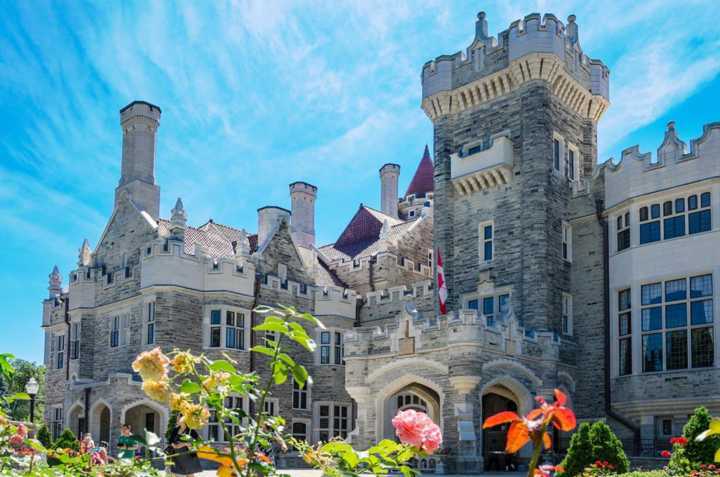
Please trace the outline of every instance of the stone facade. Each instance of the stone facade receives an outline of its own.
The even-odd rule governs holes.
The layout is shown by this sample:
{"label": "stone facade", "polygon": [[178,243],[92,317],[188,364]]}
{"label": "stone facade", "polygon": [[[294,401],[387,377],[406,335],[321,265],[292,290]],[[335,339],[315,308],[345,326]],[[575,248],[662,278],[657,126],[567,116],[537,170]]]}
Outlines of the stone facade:
{"label": "stone facade", "polygon": [[[717,216],[720,212],[720,185],[714,172],[720,152],[720,125],[709,125],[688,154],[670,126],[655,163],[634,149],[626,150],[620,163],[597,166],[597,124],[609,104],[609,71],[581,51],[574,15],[564,24],[552,15],[530,15],[490,38],[484,13],[478,15],[474,40],[466,51],[430,60],[422,69],[422,107],[434,125],[434,156],[427,147],[405,195],[398,197],[399,165],[382,165],[380,210],[361,204],[334,244],[315,245],[315,201],[322,198],[315,186],[300,181],[290,185],[291,209],[268,205],[258,209],[257,234],[211,221],[191,228],[179,198],[168,221],[159,217],[159,191],[153,176],[160,108],[138,101],[122,109],[123,165],[113,213],[94,251],[84,241],[67,290],[62,289],[59,270],[53,270],[43,316],[48,371],[47,418],[57,433],[65,426],[114,444],[122,421],[164,433],[169,411],[145,398],[129,365],[137,353],[152,347],[191,349],[215,357],[228,352],[242,369],[266,375],[265,358],[247,352],[266,335],[253,332],[255,306],[282,303],[316,314],[328,330],[311,330],[319,344],[317,352],[291,351],[315,379],[311,388],[301,395],[290,382],[276,390],[269,410],[286,418],[290,432],[314,442],[340,436],[361,447],[394,434],[389,420],[399,409],[425,410],[443,429],[445,451],[417,463],[425,471],[475,472],[507,465],[503,430],[481,430],[482,419],[501,410],[529,411],[535,397],[563,389],[580,419],[606,419],[626,442],[629,450],[651,454],[665,431],[677,432],[694,405],[702,403],[720,411],[719,383],[720,328],[713,325],[720,289]],[[665,303],[644,303],[646,284],[676,282],[681,277],[696,296],[685,298],[685,341],[662,323]],[[672,222],[673,239],[641,244],[656,218],[639,216],[672,201],[669,218],[683,216],[683,235]],[[447,313],[441,316],[434,272],[440,253],[448,290]],[[688,346],[688,355],[664,359],[667,336]],[[661,329],[648,329],[652,307],[660,306]],[[646,349],[647,335],[661,334],[660,349]],[[632,333],[620,328],[621,313],[631,313]],[[630,310],[619,308],[622,290],[631,290]],[[224,440],[212,423],[205,432],[209,439]],[[567,435],[556,435],[556,450],[567,446]],[[511,463],[522,464],[529,456],[523,450]],[[253,403],[236,401],[230,404],[248,409]]]}

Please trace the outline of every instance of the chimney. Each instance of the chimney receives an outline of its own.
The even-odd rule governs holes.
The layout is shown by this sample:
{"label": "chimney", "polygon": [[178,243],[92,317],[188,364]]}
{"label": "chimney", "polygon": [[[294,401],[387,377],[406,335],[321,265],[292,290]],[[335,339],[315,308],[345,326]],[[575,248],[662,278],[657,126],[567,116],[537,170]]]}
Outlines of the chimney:
{"label": "chimney", "polygon": [[312,248],[315,244],[315,202],[317,195],[317,187],[305,182],[293,182],[289,187],[291,198],[291,234],[296,244],[307,248]]}
{"label": "chimney", "polygon": [[382,212],[395,218],[398,218],[398,181],[400,173],[400,166],[397,164],[387,163],[380,168],[381,188],[381,208]]}
{"label": "chimney", "polygon": [[578,43],[579,39],[578,25],[576,23],[576,15],[569,15],[567,21],[566,30],[566,34],[571,44],[575,44]]}
{"label": "chimney", "polygon": [[283,220],[289,222],[291,213],[289,210],[276,206],[266,206],[258,209],[258,232],[257,245],[258,249],[262,247],[270,236],[276,226]]}
{"label": "chimney", "polygon": [[154,176],[156,145],[156,134],[161,114],[160,108],[145,101],[134,101],[120,110],[120,121],[123,134],[121,177],[115,196],[115,207],[117,207],[123,191],[127,191],[133,203],[156,219],[159,215],[159,187],[155,185]]}

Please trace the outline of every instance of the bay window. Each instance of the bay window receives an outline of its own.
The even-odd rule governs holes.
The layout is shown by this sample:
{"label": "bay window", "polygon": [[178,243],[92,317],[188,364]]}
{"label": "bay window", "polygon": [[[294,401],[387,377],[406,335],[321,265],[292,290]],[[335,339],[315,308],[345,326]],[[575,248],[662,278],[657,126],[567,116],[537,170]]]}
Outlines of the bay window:
{"label": "bay window", "polygon": [[333,364],[336,365],[344,365],[344,347],[343,330],[324,330],[320,332],[319,341],[320,341],[319,352],[319,363],[325,365]]}
{"label": "bay window", "polygon": [[217,307],[209,310],[209,318],[207,322],[209,327],[206,333],[206,342],[208,347],[213,348],[222,348],[238,350],[247,350],[247,342],[246,337],[249,331],[248,328],[249,322],[245,316],[249,316],[247,311],[233,308]]}
{"label": "bay window", "polygon": [[[684,197],[680,197],[639,208],[640,232],[640,244],[651,243],[662,239],[666,240],[708,231],[712,229],[711,204],[711,192],[705,192]],[[620,236],[618,231],[618,244],[620,244]],[[617,250],[621,250],[620,245]]]}

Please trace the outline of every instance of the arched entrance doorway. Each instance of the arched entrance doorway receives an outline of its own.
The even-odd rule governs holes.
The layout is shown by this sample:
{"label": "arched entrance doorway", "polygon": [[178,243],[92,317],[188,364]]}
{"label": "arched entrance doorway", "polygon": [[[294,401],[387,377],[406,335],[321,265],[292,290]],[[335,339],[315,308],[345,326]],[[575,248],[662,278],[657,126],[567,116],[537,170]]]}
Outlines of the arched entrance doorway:
{"label": "arched entrance doorway", "polygon": [[111,411],[108,405],[103,402],[99,402],[92,408],[91,417],[91,432],[96,443],[105,442],[109,444],[110,442]]}
{"label": "arched entrance doorway", "polygon": [[[512,456],[505,453],[506,439],[509,423],[489,429],[484,429],[482,439],[485,470],[494,470],[498,471],[515,470],[517,465],[517,460],[516,456]],[[482,415],[484,419],[503,411],[507,411],[518,412],[518,405],[515,397],[511,391],[503,386],[493,386],[493,387],[482,396]]]}
{"label": "arched entrance doorway", "polygon": [[383,438],[395,439],[395,432],[392,424],[392,420],[398,412],[410,409],[420,412],[426,413],[436,424],[440,425],[440,399],[437,393],[432,389],[422,384],[414,383],[403,387],[403,388],[392,394],[386,399],[384,407],[385,414]]}
{"label": "arched entrance doorway", "polygon": [[76,404],[72,406],[68,414],[67,419],[66,427],[70,429],[76,436],[81,437],[85,430],[85,412],[84,408],[82,404]]}
{"label": "arched entrance doorway", "polygon": [[130,425],[133,434],[144,435],[144,430],[160,435],[164,433],[166,424],[165,421],[165,413],[148,402],[141,402],[124,409],[121,418],[121,423]]}

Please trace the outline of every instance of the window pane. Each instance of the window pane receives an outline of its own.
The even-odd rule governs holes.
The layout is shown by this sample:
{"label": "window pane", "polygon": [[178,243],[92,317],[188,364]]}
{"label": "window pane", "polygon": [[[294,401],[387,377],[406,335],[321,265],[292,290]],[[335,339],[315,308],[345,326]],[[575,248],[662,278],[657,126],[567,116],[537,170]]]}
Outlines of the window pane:
{"label": "window pane", "polygon": [[640,225],[640,243],[643,244],[652,242],[660,240],[660,222],[658,221],[646,223]]}
{"label": "window pane", "polygon": [[623,313],[619,315],[619,335],[622,336],[631,334],[631,313]]}
{"label": "window pane", "polygon": [[628,212],[626,212],[624,218],[624,223],[625,227],[628,227],[630,223],[630,213]]}
{"label": "window pane", "polygon": [[630,247],[630,228],[623,230],[617,234],[617,247],[618,251],[624,250]]}
{"label": "window pane", "polygon": [[235,337],[236,337],[234,328],[226,328],[226,338],[225,347],[230,348],[236,348],[236,342]]}
{"label": "window pane", "polygon": [[467,308],[473,310],[478,310],[479,308],[479,301],[476,299],[471,299],[473,300],[469,300],[468,303]]}
{"label": "window pane", "polygon": [[698,205],[697,195],[693,195],[689,197],[688,198],[688,208],[689,210],[693,210],[697,209]]}
{"label": "window pane", "polygon": [[691,330],[692,336],[692,368],[705,367],[711,367],[714,363],[713,327],[710,327]]}
{"label": "window pane", "polygon": [[680,213],[685,211],[685,202],[684,198],[679,198],[675,200],[675,211],[676,213]]}
{"label": "window pane", "polygon": [[670,301],[685,300],[687,296],[686,283],[685,279],[675,280],[665,282],[665,300]]}
{"label": "window pane", "polygon": [[498,297],[498,309],[500,316],[504,316],[508,313],[509,309],[509,294],[503,294]]}
{"label": "window pane", "polygon": [[666,328],[676,328],[682,326],[686,326],[687,322],[687,307],[686,303],[681,303],[679,304],[668,305],[665,307],[666,321]]}
{"label": "window pane", "polygon": [[226,324],[230,326],[234,326],[235,322],[235,312],[231,311],[227,311],[226,314]]}
{"label": "window pane", "polygon": [[494,312],[494,298],[492,297],[485,297],[487,298],[483,298],[483,314],[486,315],[492,315]]}
{"label": "window pane", "polygon": [[709,299],[710,300],[704,300],[696,301],[691,303],[691,321],[692,325],[704,324],[713,322],[713,300]]}
{"label": "window pane", "polygon": [[559,170],[560,166],[560,144],[559,140],[555,139],[553,141],[554,167],[555,169]]}
{"label": "window pane", "polygon": [[654,284],[643,285],[641,289],[641,305],[657,304],[661,303],[661,294],[662,290],[661,283],[652,283]]}
{"label": "window pane", "polygon": [[215,325],[219,325],[220,324],[221,316],[221,310],[211,310],[211,324]]}
{"label": "window pane", "polygon": [[484,226],[484,239],[486,240],[490,240],[492,237],[492,226],[490,225],[486,225],[488,226]]}
{"label": "window pane", "polygon": [[687,330],[680,330],[678,331],[668,332],[666,336],[667,370],[677,369],[683,369],[688,367],[687,356]]}
{"label": "window pane", "polygon": [[616,226],[618,230],[622,228],[623,227],[622,223],[622,216],[618,216],[616,220]]}
{"label": "window pane", "polygon": [[662,351],[662,333],[643,335],[642,340],[643,364],[643,371],[645,372],[662,371],[662,364],[663,360]]}
{"label": "window pane", "polygon": [[691,234],[703,232],[711,230],[711,210],[704,210],[702,211],[696,212],[689,214],[688,223],[689,221],[689,233]]}
{"label": "window pane", "polygon": [[213,347],[220,347],[220,341],[221,331],[219,327],[213,327],[215,328],[211,328],[211,335],[210,346]]}
{"label": "window pane", "polygon": [[621,290],[618,294],[618,303],[620,311],[628,309],[631,307],[631,297],[630,288],[625,290]]}
{"label": "window pane", "polygon": [[619,371],[620,375],[626,375],[632,373],[632,356],[631,339],[629,338],[619,340]]}
{"label": "window pane", "polygon": [[673,205],[672,201],[667,201],[663,203],[663,216],[665,216],[672,215],[673,211]]}
{"label": "window pane", "polygon": [[330,344],[330,332],[321,332],[321,344]]}
{"label": "window pane", "polygon": [[648,208],[646,207],[641,207],[639,213],[639,217],[640,221],[644,221],[648,220]]}
{"label": "window pane", "polygon": [[660,307],[643,308],[641,317],[642,319],[642,331],[648,331],[657,330],[662,328],[662,324],[661,309]]}
{"label": "window pane", "polygon": [[664,219],[664,239],[669,239],[686,235],[685,234],[685,216],[683,215],[672,217],[673,218]]}
{"label": "window pane", "polygon": [[484,244],[483,259],[486,261],[491,261],[492,259],[492,241],[485,241]]}
{"label": "window pane", "polygon": [[706,192],[701,194],[700,199],[700,206],[703,207],[710,207],[711,201],[711,194],[708,192]]}
{"label": "window pane", "polygon": [[692,277],[690,280],[690,289],[691,287],[690,296],[692,298],[697,298],[707,296],[712,296],[712,274],[707,275]]}
{"label": "window pane", "polygon": [[659,218],[660,216],[660,204],[654,204],[652,205],[651,206],[651,218],[654,219]]}

